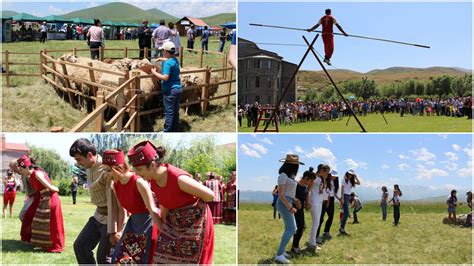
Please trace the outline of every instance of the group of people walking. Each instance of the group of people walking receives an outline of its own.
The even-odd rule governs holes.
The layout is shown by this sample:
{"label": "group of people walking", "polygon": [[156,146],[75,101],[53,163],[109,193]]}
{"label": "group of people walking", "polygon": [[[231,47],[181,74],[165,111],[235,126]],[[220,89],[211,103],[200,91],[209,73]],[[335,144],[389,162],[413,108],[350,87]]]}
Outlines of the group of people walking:
{"label": "group of people walking", "polygon": [[[308,241],[306,245],[308,250],[314,252],[321,249],[323,242],[333,237],[330,233],[334,218],[336,202],[337,199],[342,210],[338,232],[340,236],[347,236],[351,235],[346,231],[346,224],[350,215],[350,206],[353,208],[354,224],[359,223],[357,214],[362,208],[362,203],[352,190],[361,183],[354,169],[347,170],[340,181],[338,171],[325,164],[318,165],[315,173],[312,167],[303,173],[302,177],[297,179],[299,166],[305,164],[299,161],[299,156],[294,154],[287,154],[285,159],[280,160],[283,164],[279,170],[278,185],[273,192],[275,200],[273,204],[284,222],[285,228],[275,258],[278,263],[290,263],[291,255],[285,251],[288,244],[293,237],[291,252],[298,255],[301,251],[300,243],[305,227],[305,210],[310,211],[312,222]],[[381,203],[384,222],[387,215],[386,207],[390,202],[394,207],[394,225],[398,225],[400,216],[400,198],[402,194],[398,185],[395,185],[393,198],[389,201],[386,187],[382,187],[383,193]],[[273,216],[276,218],[276,211]],[[323,226],[326,215],[326,222]]]}
{"label": "group of people walking", "polygon": [[[162,263],[212,264],[214,245],[214,225],[212,213],[208,203],[213,201],[215,196],[214,192],[183,170],[165,162],[166,149],[162,146],[156,147],[149,141],[140,142],[128,151],[127,155],[130,166],[125,159],[125,152],[119,149],[111,149],[104,151],[102,157],[98,154],[94,145],[87,139],[77,139],[70,148],[69,153],[81,167],[87,169],[87,181],[92,203],[96,209],[74,241],[74,250],[78,264],[131,263],[135,264]],[[25,178],[34,191],[30,196],[31,202],[25,202],[26,211],[19,216],[22,221],[21,232],[21,239],[48,252],[62,252],[65,246],[65,235],[62,209],[57,187],[53,185],[45,170],[36,164],[34,159],[24,155],[10,164],[10,169]],[[6,190],[10,192],[14,182],[8,178]],[[11,193],[5,193],[3,197],[12,198]],[[98,245],[97,253],[95,257],[93,252]]]}

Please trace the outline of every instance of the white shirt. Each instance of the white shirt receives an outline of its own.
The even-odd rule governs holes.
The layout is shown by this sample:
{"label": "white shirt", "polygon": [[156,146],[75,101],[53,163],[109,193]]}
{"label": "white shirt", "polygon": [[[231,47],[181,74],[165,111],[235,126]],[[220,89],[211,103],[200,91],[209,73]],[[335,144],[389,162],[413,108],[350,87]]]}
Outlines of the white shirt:
{"label": "white shirt", "polygon": [[350,181],[348,179],[346,182],[345,178],[343,181],[342,179],[342,183],[341,185],[343,189],[344,193],[344,194],[349,195],[351,194],[352,185]]}
{"label": "white shirt", "polygon": [[311,203],[313,204],[322,203],[324,199],[324,189],[322,194],[321,192],[320,194],[320,187],[322,184],[322,179],[319,177],[317,177],[314,182],[311,191]]}
{"label": "white shirt", "polygon": [[285,191],[285,196],[287,196],[291,198],[295,198],[297,184],[296,180],[293,179],[288,177],[285,173],[281,173],[278,178],[278,186],[283,186]]}
{"label": "white shirt", "polygon": [[333,197],[335,196],[334,189],[334,182],[332,179],[329,181],[330,187],[327,188],[329,196],[329,197]]}
{"label": "white shirt", "polygon": [[178,33],[177,29],[172,29],[174,30],[171,30],[173,34],[177,34],[175,36],[171,35],[170,36],[170,41],[174,43],[176,49],[175,50],[176,53],[179,53],[180,45],[180,40],[179,31]]}

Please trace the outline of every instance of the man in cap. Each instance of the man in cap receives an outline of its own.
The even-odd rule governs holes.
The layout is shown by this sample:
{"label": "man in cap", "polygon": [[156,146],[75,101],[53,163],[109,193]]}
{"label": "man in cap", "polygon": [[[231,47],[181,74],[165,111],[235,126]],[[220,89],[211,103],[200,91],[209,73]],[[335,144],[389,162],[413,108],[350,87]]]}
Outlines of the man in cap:
{"label": "man in cap", "polygon": [[162,81],[162,88],[165,122],[163,132],[175,132],[179,130],[179,106],[182,95],[182,89],[180,77],[180,67],[179,62],[175,55],[176,47],[171,41],[165,41],[161,47],[164,57],[165,58],[158,58],[159,61],[164,61],[162,64],[162,73],[156,72],[156,68],[151,69],[153,74]]}
{"label": "man in cap", "polygon": [[138,37],[138,41],[140,50],[139,55],[140,59],[144,59],[144,47],[148,48],[147,58],[151,58],[151,44],[152,32],[148,27],[148,22],[149,21],[145,20],[141,23],[144,24],[138,28],[138,32],[137,33]]}
{"label": "man in cap", "polygon": [[40,42],[45,43],[45,42],[47,38],[47,30],[46,21],[43,21],[42,26],[41,24],[40,29],[41,35]]}
{"label": "man in cap", "polygon": [[335,25],[345,36],[349,36],[342,28],[338,23],[336,19],[331,15],[331,9],[325,9],[325,16],[321,17],[317,24],[311,28],[306,31],[311,32],[315,30],[322,24],[322,36],[324,44],[325,50],[325,55],[324,62],[329,65],[331,65],[330,59],[331,59],[334,49],[334,44],[333,25]]}

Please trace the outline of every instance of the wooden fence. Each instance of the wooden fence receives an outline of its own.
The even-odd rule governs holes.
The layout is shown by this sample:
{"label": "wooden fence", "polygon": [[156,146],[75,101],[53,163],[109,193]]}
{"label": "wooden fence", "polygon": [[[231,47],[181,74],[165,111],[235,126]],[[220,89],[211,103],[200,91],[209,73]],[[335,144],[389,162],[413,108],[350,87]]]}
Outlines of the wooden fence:
{"label": "wooden fence", "polygon": [[[153,75],[141,75],[137,72],[118,72],[91,67],[93,66],[90,62],[88,66],[71,63],[61,60],[55,60],[53,56],[48,54],[52,52],[65,52],[61,50],[43,50],[40,55],[40,75],[45,81],[53,86],[56,90],[68,95],[69,101],[72,105],[75,105],[75,100],[78,96],[79,101],[93,101],[95,104],[95,109],[90,113],[80,122],[70,130],[73,132],[79,132],[83,130],[94,122],[94,130],[98,132],[106,132],[111,131],[122,132],[126,131],[135,132],[139,132],[141,128],[140,121],[142,116],[149,115],[156,113],[162,113],[163,108],[144,110],[143,106],[144,98],[156,95],[160,95],[162,91],[145,92],[140,89],[140,80],[146,78],[151,78]],[[181,103],[179,107],[184,107],[196,104],[200,104],[202,114],[206,114],[209,102],[223,98],[227,98],[226,104],[230,105],[230,97],[236,95],[236,91],[232,91],[232,83],[236,82],[233,72],[233,68],[227,66],[227,61],[223,61],[224,67],[217,69],[212,69],[207,67],[194,70],[182,71],[181,75],[197,73],[201,73],[205,78],[204,83],[183,87],[183,93],[188,90],[201,90],[200,98],[194,101]],[[96,82],[97,71],[98,72],[119,76],[120,83],[117,88],[111,87]],[[89,79],[85,79],[72,76],[67,70],[67,65],[89,70]],[[209,96],[208,91],[210,86],[219,86],[218,90],[221,89],[221,85],[226,85],[227,90],[225,94],[213,97]],[[90,88],[92,93],[87,94],[74,88],[71,84],[78,83],[86,85]],[[108,107],[116,109],[115,115],[106,122],[104,112]],[[223,73],[218,83],[211,83],[211,73]],[[124,56],[131,49],[124,48]],[[62,71],[58,71],[57,65],[60,65]],[[104,49],[101,50],[102,58],[103,60]],[[80,49],[73,49],[75,54]],[[106,96],[104,90],[110,91]],[[127,98],[126,91],[130,93]],[[128,120],[124,114],[128,114]],[[228,58],[223,54],[225,60]]]}

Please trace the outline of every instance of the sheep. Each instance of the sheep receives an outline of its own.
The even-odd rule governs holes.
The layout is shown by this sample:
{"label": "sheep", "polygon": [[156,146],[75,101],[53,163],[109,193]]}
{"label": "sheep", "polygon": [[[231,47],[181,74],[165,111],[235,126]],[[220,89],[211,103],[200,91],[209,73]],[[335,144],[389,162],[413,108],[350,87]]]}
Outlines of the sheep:
{"label": "sheep", "polygon": [[[205,84],[205,78],[206,72],[197,72],[199,73],[181,74],[181,82],[184,87],[190,86],[198,84]],[[184,102],[192,102],[196,101],[200,99],[202,95],[202,88],[200,85],[197,89],[187,90],[183,91],[183,95],[182,100]],[[214,96],[217,91],[219,86],[214,84],[218,83],[219,79],[217,75],[211,72],[210,82],[210,86],[208,86],[208,97]],[[185,67],[181,69],[181,72],[200,69],[195,67]],[[193,105],[185,107],[185,115],[189,114],[188,113],[189,107],[193,106]]]}

